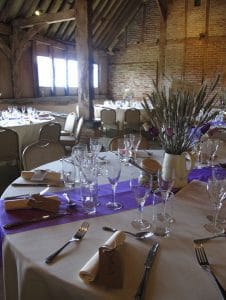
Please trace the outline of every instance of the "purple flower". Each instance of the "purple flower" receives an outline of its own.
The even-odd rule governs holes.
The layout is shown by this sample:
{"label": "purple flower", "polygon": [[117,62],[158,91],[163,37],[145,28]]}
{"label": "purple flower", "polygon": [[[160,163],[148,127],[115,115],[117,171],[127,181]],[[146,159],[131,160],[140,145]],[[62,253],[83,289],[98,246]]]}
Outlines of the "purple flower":
{"label": "purple flower", "polygon": [[172,137],[173,135],[173,128],[166,128],[165,132],[168,137]]}
{"label": "purple flower", "polygon": [[159,133],[158,129],[155,127],[150,127],[149,129],[149,133],[151,137],[157,137]]}
{"label": "purple flower", "polygon": [[200,129],[201,133],[204,134],[208,131],[210,127],[210,123],[207,123],[203,125]]}

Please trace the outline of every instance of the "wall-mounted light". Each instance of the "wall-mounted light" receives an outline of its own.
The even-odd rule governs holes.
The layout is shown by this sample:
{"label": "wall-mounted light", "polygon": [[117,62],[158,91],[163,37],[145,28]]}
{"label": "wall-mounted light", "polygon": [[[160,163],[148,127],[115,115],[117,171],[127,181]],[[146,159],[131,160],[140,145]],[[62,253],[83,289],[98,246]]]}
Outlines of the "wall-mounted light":
{"label": "wall-mounted light", "polygon": [[34,14],[37,16],[39,16],[43,14],[43,11],[38,9],[36,10],[35,10]]}

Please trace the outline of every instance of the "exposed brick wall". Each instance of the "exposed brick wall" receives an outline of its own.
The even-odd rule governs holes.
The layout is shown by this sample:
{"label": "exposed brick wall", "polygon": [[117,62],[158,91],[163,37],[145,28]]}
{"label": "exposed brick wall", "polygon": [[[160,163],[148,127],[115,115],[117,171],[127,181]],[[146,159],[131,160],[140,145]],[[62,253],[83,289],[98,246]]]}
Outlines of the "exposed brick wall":
{"label": "exposed brick wall", "polygon": [[[145,9],[141,9],[138,13],[134,21],[128,26],[127,31],[123,33],[117,45],[117,50],[116,54],[110,57],[109,82],[109,93],[113,99],[122,99],[125,88],[130,87],[134,90],[136,99],[142,99],[143,92],[150,92],[152,89],[152,79],[156,80],[157,68],[157,62],[159,63],[161,53],[165,53],[164,70],[158,71],[164,71],[166,75],[174,79],[182,79],[191,82],[195,85],[199,85],[203,79],[209,79],[219,72],[222,76],[220,86],[226,89],[226,0],[201,0],[201,6],[195,7],[194,0],[179,0],[169,1],[167,22],[166,27],[166,44],[162,46],[159,42],[162,34],[160,27],[161,17],[160,12],[155,0],[148,0]],[[160,52],[160,47],[164,47]]]}

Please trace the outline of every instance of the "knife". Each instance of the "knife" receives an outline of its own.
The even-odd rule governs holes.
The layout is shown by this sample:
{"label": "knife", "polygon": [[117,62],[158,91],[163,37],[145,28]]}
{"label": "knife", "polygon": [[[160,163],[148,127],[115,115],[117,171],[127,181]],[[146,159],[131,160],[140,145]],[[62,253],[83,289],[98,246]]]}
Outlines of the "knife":
{"label": "knife", "polygon": [[140,283],[134,298],[136,300],[140,300],[144,299],[146,284],[148,278],[149,272],[150,271],[159,247],[159,244],[156,242],[154,242],[149,252],[144,265],[145,267],[144,271],[143,276]]}
{"label": "knife", "polygon": [[33,218],[29,220],[22,220],[9,223],[3,225],[3,228],[6,229],[10,229],[15,227],[32,223],[48,220],[54,219],[60,217],[71,214],[70,212],[63,212],[61,213],[51,214],[40,216],[42,217]]}
{"label": "knife", "polygon": [[35,186],[40,187],[46,187],[50,186],[49,184],[45,183],[18,183],[14,182],[13,184],[12,182],[12,186],[25,186],[32,187],[30,186],[37,187]]}

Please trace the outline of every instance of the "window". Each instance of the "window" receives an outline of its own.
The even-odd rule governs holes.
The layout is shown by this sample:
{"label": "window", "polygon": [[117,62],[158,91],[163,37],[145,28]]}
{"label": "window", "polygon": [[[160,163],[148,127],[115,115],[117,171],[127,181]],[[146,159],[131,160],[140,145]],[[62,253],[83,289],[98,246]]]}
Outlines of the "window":
{"label": "window", "polygon": [[66,87],[66,60],[57,58],[54,58],[54,62],[55,80],[55,86],[58,87]]}
{"label": "window", "polygon": [[78,66],[77,61],[73,60],[68,60],[68,86],[71,87],[78,87]]}
{"label": "window", "polygon": [[[54,73],[55,82],[54,83],[55,87],[62,87],[66,88],[67,86],[73,88],[78,87],[78,64],[76,60],[68,60],[60,58],[54,58],[53,60],[49,57],[41,56],[37,56],[38,73],[39,87],[49,87],[53,88],[53,71]],[[93,84],[94,88],[98,88],[98,64],[93,64]]]}
{"label": "window", "polygon": [[38,74],[39,86],[46,87],[52,87],[53,85],[53,73],[52,62],[51,58],[42,56],[37,56]]}

